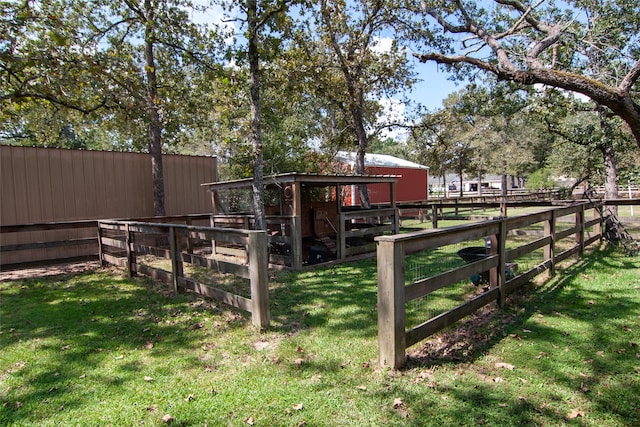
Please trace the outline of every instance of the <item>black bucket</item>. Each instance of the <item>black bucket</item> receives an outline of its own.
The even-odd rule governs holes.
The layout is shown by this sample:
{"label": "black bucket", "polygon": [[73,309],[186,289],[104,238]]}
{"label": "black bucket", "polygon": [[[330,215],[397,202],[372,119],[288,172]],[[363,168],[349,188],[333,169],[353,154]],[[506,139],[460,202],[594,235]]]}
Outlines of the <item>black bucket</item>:
{"label": "black bucket", "polygon": [[461,257],[466,263],[470,263],[474,262],[479,261],[485,258],[489,255],[489,248],[485,247],[481,247],[470,247],[464,248],[458,251],[457,250],[457,255]]}

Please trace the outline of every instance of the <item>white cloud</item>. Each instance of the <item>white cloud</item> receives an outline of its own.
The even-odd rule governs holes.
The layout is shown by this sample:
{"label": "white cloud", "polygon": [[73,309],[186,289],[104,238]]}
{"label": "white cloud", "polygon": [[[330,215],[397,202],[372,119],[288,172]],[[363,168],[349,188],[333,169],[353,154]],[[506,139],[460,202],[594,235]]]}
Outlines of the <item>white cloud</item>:
{"label": "white cloud", "polygon": [[386,53],[390,51],[393,43],[393,39],[389,37],[375,37],[374,42],[372,47],[372,51],[379,54]]}

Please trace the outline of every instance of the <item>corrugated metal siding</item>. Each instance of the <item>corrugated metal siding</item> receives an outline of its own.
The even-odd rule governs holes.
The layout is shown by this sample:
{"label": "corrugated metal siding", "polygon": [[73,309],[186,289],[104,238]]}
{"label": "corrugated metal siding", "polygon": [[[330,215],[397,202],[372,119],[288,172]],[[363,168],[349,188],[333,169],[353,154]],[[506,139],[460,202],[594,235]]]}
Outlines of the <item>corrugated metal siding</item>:
{"label": "corrugated metal siding", "polygon": [[[151,162],[149,154],[4,146],[0,146],[0,225],[7,225],[91,219],[153,216]],[[194,214],[211,212],[210,194],[199,184],[216,181],[216,159],[212,157],[165,155],[164,160],[166,211],[168,215]],[[95,236],[95,230],[77,230],[68,232],[54,231],[35,233],[14,233],[2,235],[2,245],[18,244],[27,241],[45,241]],[[27,251],[2,254],[2,263],[10,263],[57,257],[81,256],[86,248],[74,248]]]}

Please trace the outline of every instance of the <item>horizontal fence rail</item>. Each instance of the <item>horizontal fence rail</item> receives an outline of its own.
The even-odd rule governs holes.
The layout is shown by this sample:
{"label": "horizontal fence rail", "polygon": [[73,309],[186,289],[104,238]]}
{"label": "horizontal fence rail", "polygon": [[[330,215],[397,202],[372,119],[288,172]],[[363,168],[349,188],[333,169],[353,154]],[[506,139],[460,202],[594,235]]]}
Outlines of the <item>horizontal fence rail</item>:
{"label": "horizontal fence rail", "polygon": [[[205,296],[242,309],[252,313],[252,323],[261,328],[267,328],[270,322],[268,292],[268,261],[266,232],[231,228],[216,228],[192,226],[176,224],[166,224],[120,221],[98,221],[101,262],[126,268],[130,276],[142,274],[171,284],[175,293],[182,289],[187,289]],[[190,276],[185,270],[185,265],[223,274],[230,274],[249,281],[248,295],[242,295],[221,288],[220,284],[208,283],[212,280],[218,279],[222,284],[223,278],[208,274]],[[170,271],[163,266],[153,262],[156,258],[170,260]],[[216,249],[208,256],[204,251],[198,254],[198,248],[207,247]],[[151,257],[151,261],[145,258]]]}
{"label": "horizontal fence rail", "polygon": [[[400,368],[406,363],[406,349],[494,301],[503,306],[507,295],[543,272],[554,273],[556,263],[583,251],[585,247],[602,239],[601,204],[581,203],[571,206],[554,208],[537,213],[441,229],[377,237],[379,358],[380,365]],[[433,314],[429,310],[429,297],[438,300],[437,292],[447,292],[445,301],[458,300],[462,302],[452,307],[448,306]],[[427,270],[429,274],[416,274],[417,266]],[[459,244],[473,245],[460,250]],[[456,252],[447,251],[452,246]]]}
{"label": "horizontal fence rail", "polygon": [[67,262],[94,260],[98,259],[98,242],[95,230],[98,223],[94,220],[46,222],[16,225],[1,225],[0,230],[0,266],[4,270]]}
{"label": "horizontal fence rail", "polygon": [[[0,267],[4,270],[24,268],[45,265],[98,260],[99,256],[99,245],[96,229],[98,220],[93,219],[89,220],[43,222],[26,224],[0,225]],[[182,222],[188,225],[195,224],[208,224],[211,216],[207,214],[193,214],[191,215],[179,215],[160,217],[148,217],[126,220],[131,221],[163,223],[161,222]]]}

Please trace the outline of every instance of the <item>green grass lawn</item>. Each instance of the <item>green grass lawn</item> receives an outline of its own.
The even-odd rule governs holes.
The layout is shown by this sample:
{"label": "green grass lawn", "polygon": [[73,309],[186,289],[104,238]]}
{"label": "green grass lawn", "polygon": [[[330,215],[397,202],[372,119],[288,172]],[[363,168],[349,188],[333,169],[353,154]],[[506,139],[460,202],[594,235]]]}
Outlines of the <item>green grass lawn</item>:
{"label": "green grass lawn", "polygon": [[577,263],[561,265],[555,280],[512,296],[506,309],[480,314],[411,348],[408,367],[398,372],[377,368],[377,332],[375,259],[297,273],[277,273],[270,282],[272,329],[262,333],[251,326],[249,315],[191,295],[171,296],[167,288],[144,279],[126,279],[118,272],[107,269],[73,276],[0,282],[0,425],[60,425],[99,426],[167,425],[163,418],[178,426],[373,426],[526,425],[640,426],[640,260],[606,250],[593,253]]}

